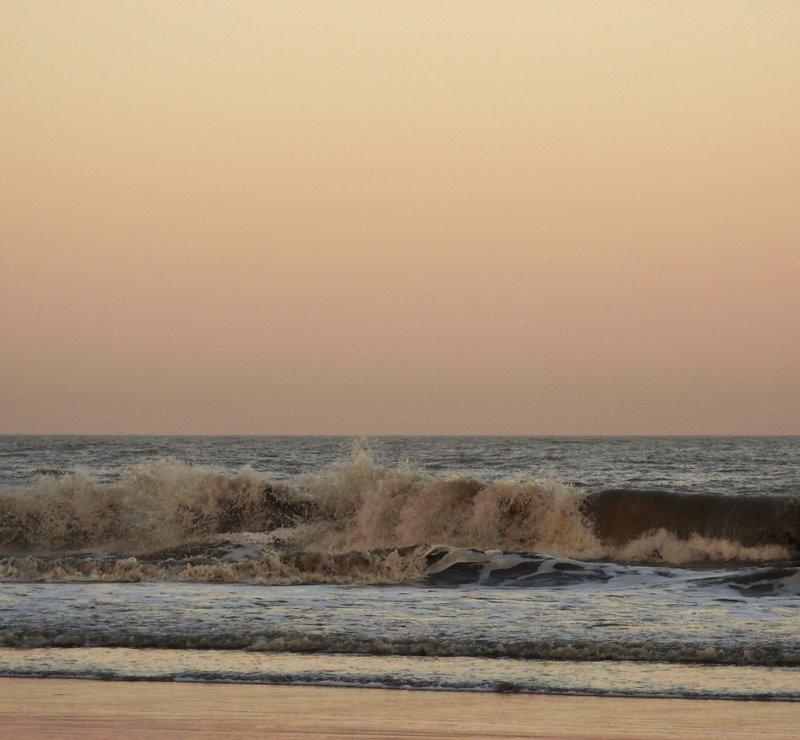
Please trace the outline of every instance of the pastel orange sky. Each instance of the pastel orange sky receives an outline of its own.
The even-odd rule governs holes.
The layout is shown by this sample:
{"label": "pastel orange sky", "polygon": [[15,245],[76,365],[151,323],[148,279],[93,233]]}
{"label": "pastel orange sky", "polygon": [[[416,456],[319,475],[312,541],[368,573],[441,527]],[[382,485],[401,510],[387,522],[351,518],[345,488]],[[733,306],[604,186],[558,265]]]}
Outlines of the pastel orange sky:
{"label": "pastel orange sky", "polygon": [[0,433],[533,434],[800,434],[800,2],[268,2],[4,0],[0,6],[0,256]]}

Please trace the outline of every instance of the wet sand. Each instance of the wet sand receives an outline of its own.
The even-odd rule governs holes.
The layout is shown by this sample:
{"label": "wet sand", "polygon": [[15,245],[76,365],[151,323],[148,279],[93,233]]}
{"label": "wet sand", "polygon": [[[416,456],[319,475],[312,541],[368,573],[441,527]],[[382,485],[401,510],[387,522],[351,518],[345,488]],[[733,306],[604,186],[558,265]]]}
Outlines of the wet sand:
{"label": "wet sand", "polygon": [[97,738],[121,737],[176,738],[262,737],[311,738],[339,737],[386,738],[454,738],[477,737],[516,738],[579,738],[796,737],[800,723],[800,703],[550,696],[283,686],[86,681],[53,679],[0,679],[0,736],[17,738],[66,737]]}

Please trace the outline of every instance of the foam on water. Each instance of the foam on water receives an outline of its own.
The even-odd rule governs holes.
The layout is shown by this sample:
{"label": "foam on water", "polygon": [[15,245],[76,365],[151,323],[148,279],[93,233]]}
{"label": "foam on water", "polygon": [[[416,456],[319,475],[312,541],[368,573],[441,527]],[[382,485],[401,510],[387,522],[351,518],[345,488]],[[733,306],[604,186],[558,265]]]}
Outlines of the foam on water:
{"label": "foam on water", "polygon": [[[290,588],[258,585],[185,583],[124,583],[0,584],[0,645],[17,648],[80,647],[245,650],[266,653],[279,652],[478,657],[576,661],[619,660],[745,665],[800,665],[793,594],[779,591],[746,593],[757,582],[731,581],[719,572],[706,584],[697,574],[631,572],[624,574],[604,573],[600,564],[568,583],[551,579],[559,562],[539,562],[540,572],[526,588],[487,588],[479,582],[443,582],[448,588],[310,585]],[[769,583],[774,587],[780,581],[777,573]]]}
{"label": "foam on water", "polygon": [[[619,536],[619,518],[626,522],[632,494],[602,500],[579,489],[556,482],[531,479],[480,481],[461,476],[431,476],[406,466],[382,467],[358,446],[349,461],[281,483],[246,467],[234,475],[162,458],[126,468],[117,481],[103,483],[84,471],[39,478],[34,486],[4,490],[0,499],[0,577],[14,579],[70,579],[240,581],[268,583],[331,582],[397,583],[417,580],[426,574],[426,554],[432,544],[485,551],[548,554],[572,559],[665,564],[775,561],[790,558],[792,551],[782,538],[770,536],[781,499],[747,500],[746,535],[747,545],[734,538],[711,536],[719,530],[708,517],[687,515],[672,532],[651,515],[648,527],[638,526],[629,540]],[[692,497],[673,496],[669,503],[672,511]],[[729,520],[725,533],[736,534]]]}

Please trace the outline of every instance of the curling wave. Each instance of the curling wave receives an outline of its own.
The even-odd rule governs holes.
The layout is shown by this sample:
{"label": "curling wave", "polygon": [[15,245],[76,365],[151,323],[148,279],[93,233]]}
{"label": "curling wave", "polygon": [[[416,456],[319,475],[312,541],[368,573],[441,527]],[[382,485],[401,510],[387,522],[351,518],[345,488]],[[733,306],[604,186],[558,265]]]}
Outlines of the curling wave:
{"label": "curling wave", "polygon": [[530,479],[486,482],[458,476],[434,477],[406,467],[378,466],[367,452],[356,447],[351,459],[320,472],[279,483],[247,467],[234,476],[167,458],[129,467],[116,482],[100,482],[84,471],[42,476],[33,487],[0,492],[0,576],[8,579],[209,580],[275,583],[320,582],[408,582],[431,576],[430,543],[480,552],[543,553],[566,559],[554,571],[563,575],[569,571],[568,560],[667,563],[785,560],[796,555],[800,538],[800,501],[792,498],[725,497],[614,490],[590,493],[557,482]]}

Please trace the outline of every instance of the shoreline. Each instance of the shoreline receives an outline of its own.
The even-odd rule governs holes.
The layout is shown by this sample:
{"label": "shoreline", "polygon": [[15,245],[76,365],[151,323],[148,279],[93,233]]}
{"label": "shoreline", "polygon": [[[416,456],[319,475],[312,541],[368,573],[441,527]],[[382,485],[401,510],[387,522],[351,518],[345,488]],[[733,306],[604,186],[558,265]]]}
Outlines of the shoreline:
{"label": "shoreline", "polygon": [[[800,713],[800,697],[786,697],[766,695],[740,696],[708,695],[683,695],[666,693],[628,694],[621,692],[592,693],[591,691],[548,689],[535,690],[512,688],[465,688],[454,686],[429,686],[366,684],[330,681],[322,683],[312,682],[307,683],[302,680],[268,683],[262,680],[203,678],[181,678],[150,676],[142,678],[134,676],[118,677],[114,676],[45,674],[40,675],[21,674],[17,675],[0,675],[0,682],[13,681],[69,682],[130,685],[143,684],[178,686],[208,686],[259,687],[293,689],[315,689],[375,692],[379,691],[442,694],[453,694],[470,696],[533,697],[576,699],[600,699],[642,701],[680,701],[705,703],[711,702],[751,704],[779,704],[796,705]],[[29,648],[0,648],[1,649],[29,651]],[[136,648],[143,650],[161,650],[158,648]],[[0,710],[4,705],[0,697]],[[533,661],[538,662],[560,662],[556,661]],[[585,661],[590,663],[607,661]]]}
{"label": "shoreline", "polygon": [[100,681],[92,679],[34,678],[0,678],[0,724],[7,735],[20,738],[57,737],[105,738],[111,736],[140,737],[341,737],[390,738],[413,737],[460,738],[479,736],[505,738],[595,738],[754,737],[787,738],[795,736],[800,716],[800,703],[780,701],[621,697],[445,691],[423,691],[371,688],[142,681]]}

